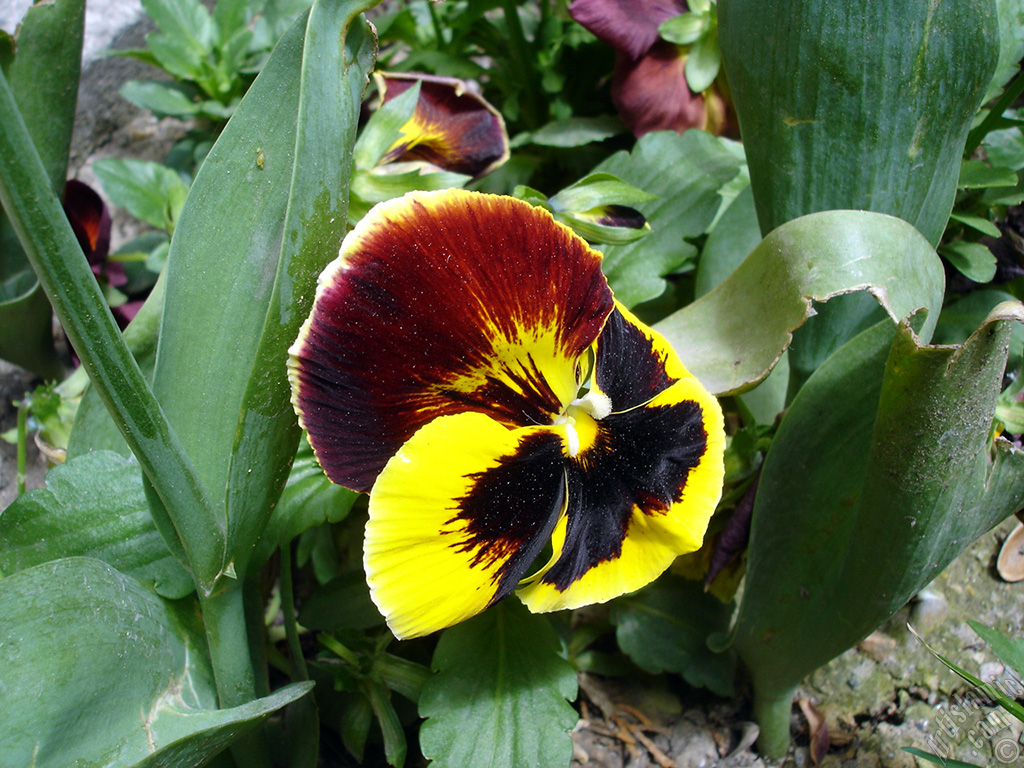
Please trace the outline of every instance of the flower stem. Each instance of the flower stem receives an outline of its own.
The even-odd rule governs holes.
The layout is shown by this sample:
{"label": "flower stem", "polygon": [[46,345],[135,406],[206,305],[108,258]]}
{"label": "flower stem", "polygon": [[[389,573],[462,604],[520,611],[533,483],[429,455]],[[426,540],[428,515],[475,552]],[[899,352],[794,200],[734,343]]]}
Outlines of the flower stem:
{"label": "flower stem", "polygon": [[790,745],[790,716],[795,688],[788,688],[780,694],[776,693],[767,693],[755,684],[754,691],[754,717],[760,729],[758,748],[762,755],[770,759],[781,759],[787,752]]}
{"label": "flower stem", "polygon": [[528,129],[535,129],[541,126],[540,99],[538,91],[538,77],[529,54],[529,48],[518,12],[518,3],[514,0],[502,0],[502,4],[506,26],[509,36],[510,50],[512,58],[515,63],[515,71],[521,74],[524,83],[523,118]]}

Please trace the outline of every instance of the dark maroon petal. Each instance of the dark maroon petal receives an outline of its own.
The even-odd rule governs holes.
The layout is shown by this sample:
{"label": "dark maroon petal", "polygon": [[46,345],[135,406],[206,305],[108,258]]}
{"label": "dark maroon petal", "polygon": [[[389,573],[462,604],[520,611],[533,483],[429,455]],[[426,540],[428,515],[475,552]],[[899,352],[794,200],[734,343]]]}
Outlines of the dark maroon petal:
{"label": "dark maroon petal", "polygon": [[[106,207],[99,195],[85,183],[72,179],[66,183],[64,199],[64,209],[74,232],[91,265],[98,265],[105,261],[109,251],[111,220]],[[124,284],[125,279],[118,283],[110,283],[114,285]]]}
{"label": "dark maroon petal", "polygon": [[376,78],[384,103],[403,93],[417,82],[421,83],[420,96],[413,116],[403,128],[403,138],[384,156],[384,162],[422,160],[443,169],[476,177],[482,176],[507,160],[509,153],[508,140],[503,119],[499,112],[465,82],[459,79],[411,73],[405,74],[377,73]]}
{"label": "dark maroon petal", "polygon": [[322,274],[313,311],[291,351],[290,369],[295,407],[323,468],[333,481],[357,490],[367,490],[390,457],[418,429],[439,416],[466,411],[482,412],[510,427],[551,423],[578,394],[579,359],[596,339],[614,303],[600,268],[601,255],[544,211],[512,198],[454,190],[428,193],[414,193],[376,206],[345,239],[339,259]]}
{"label": "dark maroon petal", "polygon": [[684,74],[685,60],[675,45],[660,40],[648,54],[633,62],[623,55],[617,56],[611,91],[612,98],[622,122],[638,137],[656,130],[673,130],[680,133],[690,128],[704,128],[708,120],[703,98],[689,90]]}
{"label": "dark maroon petal", "polygon": [[662,22],[688,11],[688,5],[680,0],[573,0],[569,10],[571,16],[601,41],[634,60],[645,54],[659,39],[658,28]]}

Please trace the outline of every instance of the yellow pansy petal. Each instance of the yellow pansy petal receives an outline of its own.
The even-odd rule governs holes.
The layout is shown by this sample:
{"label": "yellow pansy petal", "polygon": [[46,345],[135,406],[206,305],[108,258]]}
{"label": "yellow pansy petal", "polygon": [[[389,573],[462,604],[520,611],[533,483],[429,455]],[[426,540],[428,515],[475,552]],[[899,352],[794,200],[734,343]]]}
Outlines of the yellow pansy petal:
{"label": "yellow pansy petal", "polygon": [[565,497],[564,427],[530,427],[509,429],[485,415],[471,412],[441,417],[423,427],[405,443],[381,473],[371,493],[364,549],[364,564],[372,598],[397,638],[423,635],[460,622],[511,593],[547,543],[563,508]]}
{"label": "yellow pansy petal", "polygon": [[568,501],[566,513],[553,534],[554,558],[544,570],[526,582],[518,594],[532,611],[543,612],[599,603],[640,588],[659,576],[677,556],[698,549],[722,491],[724,440],[723,416],[716,400],[692,376],[675,382],[646,404],[622,413],[612,413],[603,420],[591,445],[568,462]]}

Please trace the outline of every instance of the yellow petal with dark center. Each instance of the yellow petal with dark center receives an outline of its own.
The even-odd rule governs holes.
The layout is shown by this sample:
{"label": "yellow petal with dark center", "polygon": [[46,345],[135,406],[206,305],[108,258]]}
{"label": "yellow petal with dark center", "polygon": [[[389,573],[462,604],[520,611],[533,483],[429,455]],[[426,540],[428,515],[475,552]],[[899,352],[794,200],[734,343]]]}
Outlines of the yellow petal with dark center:
{"label": "yellow petal with dark center", "polygon": [[675,382],[646,403],[621,413],[614,412],[601,421],[593,443],[568,462],[567,470],[568,506],[553,535],[554,554],[547,566],[524,584],[518,594],[532,611],[544,612],[602,602],[643,587],[663,573],[677,556],[698,549],[722,492],[724,440],[723,416],[717,402],[692,376]]}
{"label": "yellow petal with dark center", "polygon": [[565,506],[565,427],[529,427],[509,429],[483,414],[473,412],[441,417],[421,428],[386,465],[371,493],[364,549],[364,564],[373,600],[398,638],[423,635],[467,619],[511,593],[545,546]]}

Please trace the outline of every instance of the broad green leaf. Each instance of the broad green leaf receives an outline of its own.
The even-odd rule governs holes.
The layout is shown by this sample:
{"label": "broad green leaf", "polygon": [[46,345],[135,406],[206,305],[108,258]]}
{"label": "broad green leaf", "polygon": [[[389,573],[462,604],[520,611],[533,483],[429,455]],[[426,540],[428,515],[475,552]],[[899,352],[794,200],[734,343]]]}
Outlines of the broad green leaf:
{"label": "broad green leaf", "polygon": [[618,299],[628,306],[658,297],[665,289],[665,277],[691,261],[697,254],[697,248],[685,239],[699,237],[711,223],[721,203],[718,191],[738,173],[741,161],[717,140],[703,131],[691,130],[681,135],[667,131],[648,134],[639,140],[631,152],[618,152],[596,167],[593,172],[610,174],[646,192],[660,196],[657,200],[634,206],[648,219],[652,232],[635,243],[605,247],[604,271]]}
{"label": "broad green leaf", "polygon": [[156,162],[130,159],[117,159],[109,158],[94,161],[93,169],[103,188],[112,203],[125,209],[135,217],[158,229],[172,232],[189,188],[176,171]]}
{"label": "broad green leaf", "polygon": [[714,653],[708,648],[707,640],[710,635],[727,631],[733,612],[734,605],[726,605],[704,590],[700,582],[667,574],[647,588],[634,595],[616,601],[613,605],[611,619],[616,626],[616,635],[619,647],[642,669],[656,675],[668,672],[679,674],[693,687],[705,686],[720,696],[732,696],[736,662],[734,652]]}
{"label": "broad green leaf", "polygon": [[4,684],[0,690],[0,765],[63,768],[70,765],[173,766],[184,768],[203,765],[235,739],[261,722],[269,713],[309,692],[310,684],[297,684],[236,709],[217,710],[215,689],[201,633],[197,632],[188,607],[163,600],[147,587],[96,559],[71,558],[47,563],[0,580],[0,665],[4,670]]}
{"label": "broad green leaf", "polygon": [[[61,0],[51,3],[35,5],[28,10],[18,30],[16,55],[3,66],[19,109],[43,163],[51,188],[59,197],[63,196],[76,104],[84,25],[84,0]],[[51,308],[5,215],[0,208],[0,328],[0,357],[32,370],[44,377],[56,379],[62,377],[63,367],[53,346]]]}
{"label": "broad green leaf", "polygon": [[354,17],[372,1],[340,3],[333,11],[319,4],[284,36],[200,169],[181,215],[168,258],[166,299],[153,388],[212,495],[225,504],[229,531],[229,559],[243,572],[285,481],[299,436],[286,379],[286,353],[311,305],[316,276],[335,255],[345,230],[351,151],[361,96],[373,57],[374,41],[365,21]]}
{"label": "broad green leaf", "polygon": [[820,210],[859,209],[888,213],[912,223],[934,245],[938,243],[951,209],[966,135],[992,77],[998,55],[998,21],[993,0],[973,0],[929,6],[914,0],[834,2],[830,0],[722,0],[718,6],[719,35],[731,92],[742,129],[762,232],[766,233],[789,220]]}
{"label": "broad green leaf", "polygon": [[[1001,438],[990,441],[995,403],[1001,384],[1012,322],[1024,321],[1024,305],[1001,304],[962,347],[922,347],[905,321],[893,337],[891,323],[885,322],[853,338],[813,374],[788,409],[765,460],[754,509],[745,588],[735,632],[735,645],[754,680],[757,709],[789,712],[788,696],[806,674],[843,652],[879,626],[976,539],[1024,504],[1024,453]],[[766,749],[775,753],[789,740],[780,719],[769,715]]]}
{"label": "broad green leaf", "polygon": [[437,674],[424,685],[420,699],[420,714],[427,719],[420,728],[421,749],[436,768],[543,768],[569,764],[573,749],[568,734],[578,717],[568,702],[576,698],[577,684],[574,670],[559,654],[558,638],[545,617],[530,614],[520,603],[508,599],[484,613],[444,632],[434,653],[433,666]]}
{"label": "broad green leaf", "polygon": [[712,85],[721,67],[721,58],[716,27],[712,25],[710,31],[695,42],[690,50],[685,64],[684,71],[688,87],[695,93],[701,93]]}
{"label": "broad green leaf", "polygon": [[203,61],[198,50],[187,42],[177,37],[161,33],[156,32],[146,35],[146,42],[156,61],[157,65],[177,80],[196,80],[203,75]]}
{"label": "broad green leaf", "polygon": [[6,543],[0,553],[0,572],[9,574],[64,557],[83,556],[102,560],[126,575],[153,585],[160,595],[171,598],[185,597],[195,589],[192,578],[173,557],[154,526],[144,494],[141,471],[136,461],[108,451],[96,451],[68,461],[50,471],[46,477],[46,488],[29,491],[17,499],[0,514],[0,539]]}
{"label": "broad green leaf", "polygon": [[670,42],[680,45],[688,45],[695,42],[708,31],[711,19],[709,15],[690,12],[682,14],[667,20],[659,26],[659,36]]}
{"label": "broad green leaf", "polygon": [[597,207],[611,204],[632,206],[657,200],[658,196],[633,186],[608,173],[592,173],[560,191],[550,199],[550,205],[556,211],[570,212],[575,211],[588,211]]}
{"label": "broad green leaf", "polygon": [[609,116],[599,117],[573,117],[549,123],[529,135],[529,141],[535,145],[557,147],[576,147],[604,140],[622,133],[626,130],[619,119]]}
{"label": "broad green leaf", "polygon": [[940,245],[939,252],[944,257],[959,271],[965,276],[977,283],[987,283],[994,277],[997,265],[994,253],[984,244],[959,240]]}
{"label": "broad green leaf", "polygon": [[786,224],[769,234],[725,281],[694,302],[654,326],[673,344],[688,369],[716,394],[736,393],[765,378],[790,342],[793,330],[803,324],[812,308],[812,303],[853,291],[869,290],[893,320],[900,320],[923,306],[930,312],[922,337],[929,339],[942,302],[944,278],[941,262],[919,232],[905,222],[886,215],[857,211],[829,211],[805,216]]}
{"label": "broad green leaf", "polygon": [[186,117],[197,113],[199,106],[181,87],[175,87],[152,81],[131,80],[124,84],[119,92],[122,97],[139,107],[151,111],[159,116]]}

